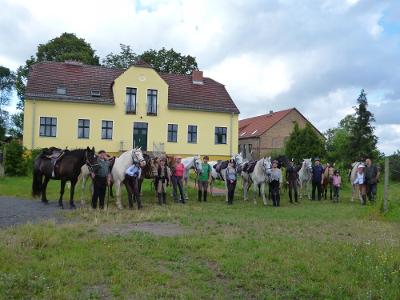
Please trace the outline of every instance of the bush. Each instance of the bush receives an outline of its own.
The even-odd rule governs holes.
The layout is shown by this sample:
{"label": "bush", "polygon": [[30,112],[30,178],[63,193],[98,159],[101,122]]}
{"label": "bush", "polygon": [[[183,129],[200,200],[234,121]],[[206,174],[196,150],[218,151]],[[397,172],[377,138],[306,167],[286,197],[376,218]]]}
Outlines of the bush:
{"label": "bush", "polygon": [[38,149],[34,149],[30,151],[26,154],[26,159],[25,157],[27,168],[28,175],[29,174],[31,174],[33,170],[34,160],[42,151],[42,149],[40,148]]}
{"label": "bush", "polygon": [[18,140],[13,140],[5,146],[5,174],[9,176],[23,176],[27,174],[27,165],[24,156],[25,149]]}
{"label": "bush", "polygon": [[391,180],[400,181],[400,150],[396,150],[398,151],[390,156],[389,157],[389,162],[390,178]]}

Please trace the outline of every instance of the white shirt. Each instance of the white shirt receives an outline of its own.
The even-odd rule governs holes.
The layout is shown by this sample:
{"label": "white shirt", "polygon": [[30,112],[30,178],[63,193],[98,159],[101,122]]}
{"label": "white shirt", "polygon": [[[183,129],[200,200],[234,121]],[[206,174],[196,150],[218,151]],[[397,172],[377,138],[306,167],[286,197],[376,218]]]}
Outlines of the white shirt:
{"label": "white shirt", "polygon": [[357,171],[355,182],[354,180],[353,184],[364,184],[365,182],[365,174],[363,173],[358,173]]}
{"label": "white shirt", "polygon": [[125,174],[130,175],[128,176],[133,176],[137,175],[137,178],[140,178],[141,176],[141,168],[140,168],[135,165],[131,165],[125,172]]}

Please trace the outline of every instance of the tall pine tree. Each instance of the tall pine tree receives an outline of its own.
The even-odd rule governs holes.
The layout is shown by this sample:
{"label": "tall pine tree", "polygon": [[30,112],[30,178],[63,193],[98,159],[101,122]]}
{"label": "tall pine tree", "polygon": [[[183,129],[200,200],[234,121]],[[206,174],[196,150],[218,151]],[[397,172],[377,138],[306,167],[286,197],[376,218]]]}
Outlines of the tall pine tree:
{"label": "tall pine tree", "polygon": [[365,91],[362,89],[360,94],[357,100],[358,106],[355,107],[355,122],[350,123],[349,146],[349,153],[353,160],[363,160],[368,157],[372,158],[376,158],[379,154],[377,148],[377,144],[378,138],[374,134],[374,126],[371,125],[375,120],[373,115],[368,109],[368,103]]}

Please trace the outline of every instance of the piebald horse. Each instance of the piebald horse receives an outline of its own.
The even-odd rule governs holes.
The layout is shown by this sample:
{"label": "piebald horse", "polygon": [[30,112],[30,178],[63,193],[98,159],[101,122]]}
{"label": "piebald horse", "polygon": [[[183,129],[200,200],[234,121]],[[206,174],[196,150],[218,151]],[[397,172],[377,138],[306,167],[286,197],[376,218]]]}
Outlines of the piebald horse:
{"label": "piebald horse", "polygon": [[355,162],[351,164],[352,168],[350,175],[350,182],[352,186],[352,194],[351,201],[353,202],[357,192],[358,192],[358,195],[357,195],[360,201],[361,202],[362,202],[362,198],[358,188],[357,187],[354,183],[355,179],[356,179],[358,166],[362,163],[360,162]]}

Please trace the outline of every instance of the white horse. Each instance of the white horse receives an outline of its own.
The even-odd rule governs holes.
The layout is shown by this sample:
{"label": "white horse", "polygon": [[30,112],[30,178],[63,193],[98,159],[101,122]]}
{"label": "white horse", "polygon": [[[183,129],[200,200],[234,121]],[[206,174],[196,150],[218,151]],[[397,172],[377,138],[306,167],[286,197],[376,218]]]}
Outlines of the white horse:
{"label": "white horse", "polygon": [[350,175],[350,182],[352,186],[352,195],[351,200],[353,203],[355,196],[356,198],[356,192],[358,191],[358,197],[362,203],[362,198],[359,189],[356,187],[358,186],[354,184],[355,179],[356,179],[358,167],[361,163],[362,162],[355,162],[351,164],[352,168]]}
{"label": "white horse", "polygon": [[302,166],[300,170],[298,171],[300,187],[299,196],[300,194],[300,199],[302,199],[302,195],[306,195],[310,201],[311,197],[310,193],[311,189],[312,171],[312,165],[311,158],[307,159],[303,159]]}
{"label": "white horse", "polygon": [[[85,204],[85,203],[86,183],[88,179],[91,179],[91,173],[88,166],[86,164],[81,167],[80,180],[81,178],[81,193],[80,197],[81,205],[84,206]],[[93,185],[91,185],[91,188],[93,194]]]}
{"label": "white horse", "polygon": [[256,194],[258,194],[258,186],[261,185],[261,192],[263,200],[264,205],[267,205],[265,194],[265,185],[267,180],[269,176],[269,172],[271,169],[271,157],[265,157],[259,160],[258,160],[256,164],[252,173],[248,173],[244,171],[241,172],[243,183],[244,202],[248,200],[248,191],[252,183],[253,185],[253,196],[254,204],[256,204]]}
{"label": "white horse", "polygon": [[185,200],[188,200],[187,188],[190,171],[192,169],[194,169],[196,173],[198,173],[202,170],[200,155],[195,155],[195,156],[183,158],[181,162],[184,166],[184,173],[183,177],[184,183],[184,194]]}
{"label": "white horse", "polygon": [[[210,186],[210,192],[212,196],[212,194],[214,181],[218,179],[223,180],[225,184],[225,188],[226,202],[228,202],[228,191],[226,179],[226,167],[220,170],[219,174],[214,167],[217,163],[217,162],[212,161],[214,162],[208,162],[211,167],[212,172],[211,175],[212,178]],[[242,167],[243,161],[242,152],[231,157],[231,159],[235,161],[236,167],[237,170]]]}
{"label": "white horse", "polygon": [[[123,153],[118,157],[116,159],[111,173],[113,182],[116,189],[116,203],[119,210],[123,208],[121,201],[121,187],[123,182],[125,178],[125,172],[132,164],[137,163],[143,168],[146,162],[143,157],[143,154],[140,148],[134,148],[136,149],[129,150]],[[140,202],[138,202],[138,208],[142,207],[141,206]]]}

